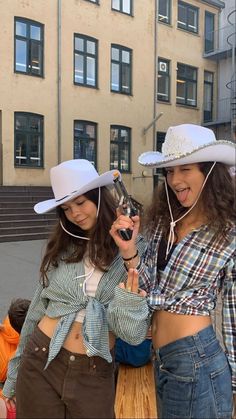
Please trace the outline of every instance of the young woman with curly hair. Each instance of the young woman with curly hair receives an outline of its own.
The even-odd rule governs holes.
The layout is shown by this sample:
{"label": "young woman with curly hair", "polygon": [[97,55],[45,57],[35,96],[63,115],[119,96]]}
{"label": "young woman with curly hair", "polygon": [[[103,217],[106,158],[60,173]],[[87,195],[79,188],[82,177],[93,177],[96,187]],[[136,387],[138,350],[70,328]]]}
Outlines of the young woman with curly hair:
{"label": "young woman with curly hair", "polygon": [[[54,231],[49,239],[40,269],[41,279],[31,303],[21,334],[20,342],[15,356],[10,362],[7,379],[3,389],[3,393],[9,404],[13,405],[16,395],[16,418],[32,419],[97,418],[114,418],[115,383],[114,378],[114,351],[115,337],[107,320],[107,309],[114,294],[114,289],[127,275],[124,265],[114,241],[109,234],[109,229],[116,216],[116,200],[111,192],[106,186],[113,184],[114,171],[107,172],[99,176],[92,164],[88,160],[79,159],[64,162],[51,169],[51,182],[55,198],[35,204],[35,212],[42,214],[57,208],[59,219]],[[147,316],[145,297],[139,296],[143,301],[144,323]],[[143,239],[139,236],[137,244],[141,252],[143,246]]]}
{"label": "young woman with curly hair", "polygon": [[[119,247],[123,258],[130,258],[133,254],[132,267],[136,267],[139,274],[139,286],[147,292],[147,300],[152,313],[152,337],[156,355],[155,365],[158,412],[158,418],[219,419],[231,419],[233,403],[233,396],[236,392],[236,335],[235,331],[236,313],[236,275],[235,264],[236,256],[235,241],[236,231],[235,194],[233,181],[228,168],[235,164],[235,144],[227,141],[216,141],[213,130],[190,124],[184,124],[168,129],[162,148],[162,153],[154,152],[143,153],[139,158],[139,163],[149,168],[164,168],[164,182],[154,193],[153,200],[147,212],[146,225],[148,245],[143,256],[139,262],[135,240],[139,225],[139,217],[129,219],[123,215],[118,216],[111,229],[111,234]],[[125,301],[122,310],[126,312],[132,305],[132,300],[128,305],[129,293],[124,284],[109,309],[109,317],[117,320],[115,329],[119,334],[119,323],[117,315],[121,315],[121,301]],[[222,294],[222,331],[226,352],[221,347],[212,326],[210,313],[214,310],[220,290]],[[118,232],[120,228],[133,228],[133,237],[128,244],[121,241]],[[124,287],[126,292],[126,299],[124,295]]]}

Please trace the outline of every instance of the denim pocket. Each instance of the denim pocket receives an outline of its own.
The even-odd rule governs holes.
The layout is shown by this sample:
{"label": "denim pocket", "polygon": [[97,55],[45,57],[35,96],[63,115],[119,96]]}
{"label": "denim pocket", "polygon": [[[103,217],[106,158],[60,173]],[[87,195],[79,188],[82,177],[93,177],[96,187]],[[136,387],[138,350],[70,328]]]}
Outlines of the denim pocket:
{"label": "denim pocket", "polygon": [[230,366],[226,363],[224,367],[210,374],[211,382],[214,396],[215,400],[215,404],[217,412],[217,418],[222,419],[227,419],[231,418],[232,409],[233,407],[232,392],[231,377],[229,367]]}
{"label": "denim pocket", "polygon": [[184,354],[173,355],[162,360],[159,364],[159,369],[163,374],[167,374],[169,377],[175,379],[173,380],[181,381],[189,383],[193,382],[195,379],[195,370],[194,363],[190,354],[182,353]]}

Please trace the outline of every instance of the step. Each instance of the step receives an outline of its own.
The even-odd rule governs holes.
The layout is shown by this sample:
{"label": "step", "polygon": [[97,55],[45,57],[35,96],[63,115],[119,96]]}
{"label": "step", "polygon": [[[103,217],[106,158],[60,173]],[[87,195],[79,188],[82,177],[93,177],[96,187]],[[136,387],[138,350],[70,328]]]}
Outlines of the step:
{"label": "step", "polygon": [[27,233],[34,233],[32,234],[39,233],[45,233],[46,231],[50,231],[52,230],[51,226],[45,224],[42,226],[32,226],[25,225],[17,227],[7,227],[1,228],[0,233],[1,236],[6,235],[12,234],[13,235],[17,235]]}
{"label": "step", "polygon": [[[22,214],[35,215],[40,216],[38,215],[40,214],[36,214],[33,208],[32,203],[30,206],[26,207],[18,207],[20,208],[13,206],[15,207],[0,207],[0,213],[1,215],[10,214]],[[41,216],[46,216],[50,214],[56,214],[56,212],[55,211],[51,211],[48,213],[40,215]]]}
{"label": "step", "polygon": [[0,202],[0,209],[6,208],[10,208],[9,209],[14,207],[17,208],[31,208],[33,211],[33,208],[35,204],[35,202],[22,202],[18,201],[14,202],[10,201],[12,202]]}
{"label": "step", "polygon": [[54,227],[57,221],[57,214],[55,210],[45,214],[40,215],[35,213],[34,209],[34,205],[38,202],[53,198],[53,193],[51,187],[11,186],[0,186],[0,242],[7,242],[25,240],[33,240],[46,239]]}
{"label": "step", "polygon": [[0,243],[8,242],[23,241],[37,240],[48,239],[50,232],[45,232],[43,233],[35,233],[37,234],[30,233],[26,233],[17,235],[17,236],[13,234],[0,235]]}
{"label": "step", "polygon": [[0,212],[0,221],[3,222],[1,221],[21,220],[29,219],[29,217],[32,221],[37,220],[52,220],[52,219],[56,221],[57,220],[56,213],[49,213],[40,215],[33,212],[32,211],[27,213],[26,212],[16,213],[8,213],[8,211],[4,214]]}
{"label": "step", "polygon": [[52,188],[49,186],[6,186],[2,185],[4,186],[0,186],[0,192],[3,191],[39,191],[39,192],[42,191],[48,192],[46,191],[52,192]]}
{"label": "step", "polygon": [[0,186],[0,197],[4,197],[17,195],[22,197],[23,195],[24,197],[35,196],[40,198],[43,196],[50,198],[48,199],[53,198],[53,194],[52,191],[33,191],[35,190],[23,191],[25,190],[19,191],[20,190],[13,191],[5,190],[7,191],[2,191]]}
{"label": "step", "polygon": [[9,220],[1,221],[0,219],[0,235],[2,230],[2,229],[7,228],[14,227],[18,228],[27,226],[28,227],[33,226],[31,227],[40,226],[44,227],[47,226],[51,226],[55,225],[56,221],[56,219],[50,219],[52,220],[47,219],[35,220],[36,219],[26,218],[28,219],[13,220]]}
{"label": "step", "polygon": [[9,195],[4,196],[0,194],[0,203],[5,203],[18,202],[16,201],[23,202],[31,202],[38,203],[36,202],[47,200],[52,198],[45,194],[41,196],[40,197],[36,195],[34,196],[30,194],[31,195],[21,195],[15,194]]}

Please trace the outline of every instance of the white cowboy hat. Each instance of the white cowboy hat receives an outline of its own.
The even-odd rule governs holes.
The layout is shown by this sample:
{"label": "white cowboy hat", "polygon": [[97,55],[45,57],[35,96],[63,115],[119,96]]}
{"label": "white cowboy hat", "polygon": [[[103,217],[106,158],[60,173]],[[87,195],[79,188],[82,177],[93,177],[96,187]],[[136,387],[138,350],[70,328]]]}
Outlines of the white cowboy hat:
{"label": "white cowboy hat", "polygon": [[92,164],[88,160],[82,159],[76,159],[72,160],[66,161],[50,169],[50,179],[55,199],[51,199],[37,203],[34,207],[36,213],[40,214],[48,212],[68,201],[86,193],[87,192],[96,188],[113,184],[114,174],[120,173],[116,170],[112,170],[100,175],[98,173]]}
{"label": "white cowboy hat", "polygon": [[230,166],[236,165],[236,151],[235,144],[229,141],[220,140],[216,140],[213,130],[198,125],[188,124],[180,125],[168,128],[162,148],[162,153],[154,151],[145,152],[139,156],[138,161],[141,165],[150,167],[151,168],[157,167],[158,168],[170,167],[178,165],[190,164],[202,162],[207,162],[211,161],[224,163]]}

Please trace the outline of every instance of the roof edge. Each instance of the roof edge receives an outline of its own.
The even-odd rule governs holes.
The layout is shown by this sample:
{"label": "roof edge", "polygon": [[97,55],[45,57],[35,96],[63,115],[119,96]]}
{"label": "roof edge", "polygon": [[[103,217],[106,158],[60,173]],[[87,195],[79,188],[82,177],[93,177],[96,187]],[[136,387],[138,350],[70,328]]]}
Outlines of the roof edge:
{"label": "roof edge", "polygon": [[206,3],[212,6],[215,6],[219,8],[224,8],[225,6],[225,2],[220,0],[200,0],[204,3]]}

